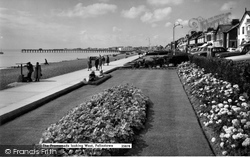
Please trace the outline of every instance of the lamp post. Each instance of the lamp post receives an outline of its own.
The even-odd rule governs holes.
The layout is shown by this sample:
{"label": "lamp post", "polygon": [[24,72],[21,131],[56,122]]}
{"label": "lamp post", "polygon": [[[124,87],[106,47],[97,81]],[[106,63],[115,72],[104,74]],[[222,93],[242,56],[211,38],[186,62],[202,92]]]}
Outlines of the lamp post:
{"label": "lamp post", "polygon": [[173,43],[174,45],[173,50],[175,56],[175,27],[180,26],[183,28],[183,24],[182,26],[179,22],[178,24],[174,24],[173,29]]}
{"label": "lamp post", "polygon": [[150,50],[151,43],[150,42],[150,38],[148,38],[149,44],[149,48]]}

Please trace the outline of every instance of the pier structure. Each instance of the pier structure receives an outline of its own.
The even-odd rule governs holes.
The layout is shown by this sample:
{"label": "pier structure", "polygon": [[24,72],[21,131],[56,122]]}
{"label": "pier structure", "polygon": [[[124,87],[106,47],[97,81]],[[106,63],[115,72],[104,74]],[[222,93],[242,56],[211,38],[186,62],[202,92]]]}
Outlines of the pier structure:
{"label": "pier structure", "polygon": [[22,49],[21,52],[24,53],[118,53],[121,51],[117,50],[111,50],[95,49]]}

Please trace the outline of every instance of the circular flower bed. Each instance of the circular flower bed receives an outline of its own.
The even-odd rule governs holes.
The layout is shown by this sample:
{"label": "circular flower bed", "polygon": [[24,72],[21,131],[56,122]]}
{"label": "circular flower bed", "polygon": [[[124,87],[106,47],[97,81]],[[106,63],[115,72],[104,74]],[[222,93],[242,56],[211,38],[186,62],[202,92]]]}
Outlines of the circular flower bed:
{"label": "circular flower bed", "polygon": [[[149,98],[144,95],[141,90],[129,85],[120,85],[106,90],[94,96],[88,101],[71,110],[70,112],[56,123],[49,126],[43,134],[39,144],[46,143],[133,143],[135,132],[144,128],[144,124],[146,120],[146,111]],[[86,149],[82,148],[80,149],[62,149],[58,150],[59,155],[85,155],[89,156],[96,155],[115,155],[119,153],[119,149]]]}
{"label": "circular flower bed", "polygon": [[250,155],[250,103],[249,98],[246,93],[240,93],[239,86],[236,84],[232,85],[231,83],[218,79],[210,73],[206,74],[204,69],[202,69],[195,65],[189,62],[185,62],[178,66],[178,73],[180,77],[184,80],[184,85],[190,87],[190,94],[193,95],[200,100],[199,107],[195,109],[201,121],[204,126],[210,128],[213,132],[212,137],[210,137],[210,141],[214,146],[217,145],[220,149],[220,154],[216,155]]}

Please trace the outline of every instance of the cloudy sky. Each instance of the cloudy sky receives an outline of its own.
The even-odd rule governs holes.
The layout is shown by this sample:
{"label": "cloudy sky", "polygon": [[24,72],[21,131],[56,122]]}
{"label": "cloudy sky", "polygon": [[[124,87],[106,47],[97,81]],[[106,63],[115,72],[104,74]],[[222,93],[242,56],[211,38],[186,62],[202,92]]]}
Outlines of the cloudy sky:
{"label": "cloudy sky", "polygon": [[190,30],[188,23],[189,19],[194,18],[201,17],[205,19],[224,13],[231,11],[233,18],[241,19],[246,7],[250,10],[250,0],[0,0],[0,49],[7,49],[36,48],[74,48],[128,46],[148,46],[150,41],[151,45],[165,45],[173,40],[173,23],[180,22],[184,27],[175,27],[176,34],[175,39],[185,36]]}

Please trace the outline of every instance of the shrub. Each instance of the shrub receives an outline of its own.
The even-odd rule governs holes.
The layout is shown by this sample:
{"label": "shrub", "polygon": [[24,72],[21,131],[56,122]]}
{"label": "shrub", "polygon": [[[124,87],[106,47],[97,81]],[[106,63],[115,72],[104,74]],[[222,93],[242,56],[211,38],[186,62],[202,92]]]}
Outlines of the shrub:
{"label": "shrub", "polygon": [[170,51],[152,51],[154,52],[150,52],[145,55],[147,56],[154,55],[152,56],[159,55],[167,55],[171,53]]}
{"label": "shrub", "polygon": [[193,64],[194,63],[200,67],[205,69],[206,73],[211,73],[216,76],[215,77],[229,82],[233,84],[238,84],[240,88],[241,93],[245,93],[248,96],[250,96],[250,62],[243,62],[245,61],[239,62],[234,62],[230,60],[223,59],[217,58],[209,58],[198,56],[190,56],[190,60]]}
{"label": "shrub", "polygon": [[171,56],[170,55],[169,62],[170,63],[174,64],[174,66],[178,66],[176,65],[186,61],[189,61],[189,57],[187,53],[179,53],[179,54]]}
{"label": "shrub", "polygon": [[[164,64],[167,64],[166,57],[162,56],[164,57],[160,57],[156,56],[158,57],[150,57],[153,59],[148,59],[142,58],[144,59],[139,59],[133,62],[133,65],[130,67],[135,68],[154,68],[158,66],[161,67],[163,67]],[[127,66],[126,64],[125,66]]]}
{"label": "shrub", "polygon": [[[146,106],[149,100],[141,91],[140,89],[127,85],[120,85],[106,90],[94,96],[88,101],[71,110],[70,112],[56,123],[49,126],[43,134],[39,144],[46,143],[132,143],[136,131],[143,129],[146,118]],[[95,155],[116,155],[120,151],[117,149],[99,149],[101,148],[87,149],[84,148],[80,149],[60,149],[58,155],[86,155],[90,156]]]}

